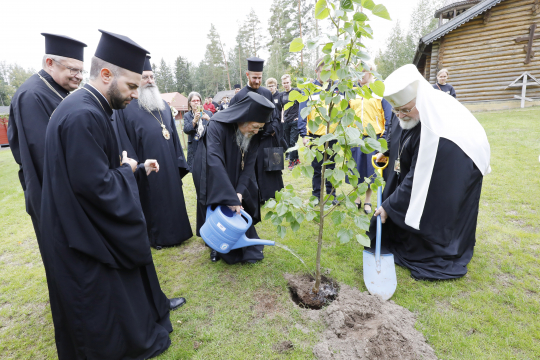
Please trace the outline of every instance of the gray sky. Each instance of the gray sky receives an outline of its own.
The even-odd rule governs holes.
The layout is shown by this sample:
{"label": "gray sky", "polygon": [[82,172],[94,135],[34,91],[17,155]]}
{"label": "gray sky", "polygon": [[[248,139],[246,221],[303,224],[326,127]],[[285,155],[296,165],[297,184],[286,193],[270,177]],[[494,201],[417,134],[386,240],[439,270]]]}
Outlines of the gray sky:
{"label": "gray sky", "polygon": [[[46,1],[40,0],[5,0],[2,6],[2,28],[10,31],[4,32],[0,46],[0,60],[9,63],[17,63],[25,67],[40,68],[44,49],[44,37],[39,33],[46,32],[66,35],[86,43],[89,47],[85,49],[85,68],[89,71],[89,61],[94,52],[100,37],[99,28],[127,36],[151,52],[152,60],[157,63],[162,57],[170,64],[179,55],[187,57],[189,61],[198,63],[204,56],[210,24],[213,23],[221,35],[226,51],[234,46],[239,22],[243,21],[252,7],[258,16],[265,34],[270,16],[271,0],[234,0],[228,1],[206,0],[174,0],[127,1],[109,0]],[[417,0],[375,0],[387,6],[393,21],[386,20],[371,16],[375,39],[366,45],[374,51],[383,46],[390,31],[397,19],[404,25],[408,24],[412,9]],[[269,53],[262,51],[261,56],[265,56]]]}

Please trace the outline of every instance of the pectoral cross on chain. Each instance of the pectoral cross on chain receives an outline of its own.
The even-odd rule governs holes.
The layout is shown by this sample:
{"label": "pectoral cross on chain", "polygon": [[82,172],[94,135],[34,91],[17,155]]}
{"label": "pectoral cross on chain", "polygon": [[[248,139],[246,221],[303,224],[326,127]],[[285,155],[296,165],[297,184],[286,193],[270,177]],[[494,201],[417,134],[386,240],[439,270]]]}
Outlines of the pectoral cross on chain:
{"label": "pectoral cross on chain", "polygon": [[533,23],[530,27],[529,32],[530,30],[529,35],[516,38],[515,41],[517,43],[525,41],[528,41],[528,44],[524,46],[524,50],[526,53],[526,58],[524,62],[526,64],[530,63],[532,57],[533,58],[535,54],[533,50],[533,44],[535,39],[540,39],[540,34],[535,34],[535,31],[537,27],[537,23]]}

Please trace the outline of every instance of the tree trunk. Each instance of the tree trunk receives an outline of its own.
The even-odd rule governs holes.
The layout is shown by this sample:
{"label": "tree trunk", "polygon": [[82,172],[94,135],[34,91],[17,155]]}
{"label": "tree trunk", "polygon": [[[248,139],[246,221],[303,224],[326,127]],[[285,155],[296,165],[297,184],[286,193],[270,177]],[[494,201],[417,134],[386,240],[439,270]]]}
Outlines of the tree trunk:
{"label": "tree trunk", "polygon": [[218,38],[221,49],[222,50],[223,58],[226,68],[228,78],[229,90],[231,90],[232,89],[231,84],[229,71],[228,64],[221,40],[219,35],[218,33]]}
{"label": "tree trunk", "polygon": [[241,86],[243,89],[242,74],[241,69],[241,65],[240,48],[240,44],[238,47],[238,56],[239,74]]}
{"label": "tree trunk", "polygon": [[[298,0],[298,17],[299,23],[300,39],[302,39],[302,31],[301,12],[301,0]],[[303,54],[303,50],[301,50],[301,74],[303,77],[304,73],[304,69]]]}

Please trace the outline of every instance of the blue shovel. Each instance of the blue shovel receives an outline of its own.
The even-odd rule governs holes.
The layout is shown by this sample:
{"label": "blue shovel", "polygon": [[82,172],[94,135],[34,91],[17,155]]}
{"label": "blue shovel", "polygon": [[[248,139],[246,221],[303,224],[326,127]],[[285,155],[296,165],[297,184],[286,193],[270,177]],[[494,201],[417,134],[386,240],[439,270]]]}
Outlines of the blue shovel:
{"label": "blue shovel", "polygon": [[[380,216],[377,216],[377,228],[375,254],[366,250],[363,251],[363,272],[365,284],[370,294],[381,296],[385,301],[391,298],[395,291],[397,286],[397,279],[395,269],[394,258],[393,254],[385,254],[381,255],[381,230],[382,226]],[[372,162],[373,166],[382,176],[382,172],[388,165],[388,159],[384,167],[378,167],[375,162],[376,156],[372,156]],[[382,187],[379,185],[377,195],[377,206],[381,206],[382,202]]]}

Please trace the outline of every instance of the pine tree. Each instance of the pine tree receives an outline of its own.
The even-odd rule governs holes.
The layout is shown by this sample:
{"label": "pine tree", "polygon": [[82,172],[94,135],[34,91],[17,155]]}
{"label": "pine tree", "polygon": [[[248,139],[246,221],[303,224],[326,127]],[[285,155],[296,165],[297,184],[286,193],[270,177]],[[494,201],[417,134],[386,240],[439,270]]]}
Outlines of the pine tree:
{"label": "pine tree", "polygon": [[219,91],[228,88],[226,85],[226,70],[223,55],[220,44],[219,35],[214,25],[211,23],[210,33],[206,36],[211,43],[207,44],[204,61],[207,68],[204,77],[204,90],[205,94],[213,95]]}
{"label": "pine tree", "polygon": [[156,68],[154,63],[154,74],[156,81],[157,86],[161,93],[167,93],[176,91],[175,77],[173,76],[171,68],[170,68],[162,57],[159,68]]}
{"label": "pine tree", "polygon": [[174,70],[175,76],[176,91],[183,94],[183,95],[187,96],[191,90],[192,86],[191,85],[191,80],[189,74],[189,64],[186,59],[181,56],[178,56],[175,62],[175,66]]}

